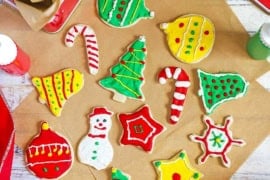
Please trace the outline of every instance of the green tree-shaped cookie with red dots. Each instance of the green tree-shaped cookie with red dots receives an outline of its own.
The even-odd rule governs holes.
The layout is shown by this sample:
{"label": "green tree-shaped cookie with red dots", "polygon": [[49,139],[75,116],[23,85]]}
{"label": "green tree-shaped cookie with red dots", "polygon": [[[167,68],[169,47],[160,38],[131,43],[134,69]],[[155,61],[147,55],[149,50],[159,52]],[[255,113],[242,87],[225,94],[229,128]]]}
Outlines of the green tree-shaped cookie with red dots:
{"label": "green tree-shaped cookie with red dots", "polygon": [[244,96],[247,90],[249,84],[240,74],[234,73],[219,73],[213,74],[205,72],[199,69],[198,70],[198,74],[200,85],[199,95],[202,96],[203,105],[204,105],[207,114],[208,114],[212,113],[214,109],[222,103],[231,100],[239,98]]}
{"label": "green tree-shaped cookie with red dots", "polygon": [[127,98],[142,100],[145,100],[142,93],[141,88],[144,82],[143,72],[145,65],[146,53],[147,55],[146,49],[145,36],[141,36],[133,42],[128,48],[126,53],[120,58],[119,62],[111,68],[111,75],[104,78],[99,81],[99,84],[104,88],[112,91],[115,93],[113,99],[119,102],[125,102]]}

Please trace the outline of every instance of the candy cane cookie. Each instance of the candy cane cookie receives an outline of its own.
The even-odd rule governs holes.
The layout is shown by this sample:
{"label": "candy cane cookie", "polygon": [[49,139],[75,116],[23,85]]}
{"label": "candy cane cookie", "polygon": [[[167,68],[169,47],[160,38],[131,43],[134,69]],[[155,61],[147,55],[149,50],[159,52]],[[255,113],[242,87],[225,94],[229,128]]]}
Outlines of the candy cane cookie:
{"label": "candy cane cookie", "polygon": [[88,60],[89,72],[94,75],[97,74],[99,66],[99,51],[96,36],[95,31],[94,33],[93,29],[86,25],[82,24],[79,24],[72,26],[68,31],[65,37],[65,45],[68,47],[72,47],[77,36],[80,34],[84,37],[85,44],[87,56]]}
{"label": "candy cane cookie", "polygon": [[161,84],[165,84],[167,79],[171,78],[175,80],[176,80],[175,85],[175,89],[173,97],[171,106],[170,123],[173,124],[177,123],[181,114],[182,110],[183,112],[183,107],[187,92],[188,89],[190,85],[189,77],[186,72],[182,69],[178,67],[165,67],[160,71],[158,75],[159,83]]}

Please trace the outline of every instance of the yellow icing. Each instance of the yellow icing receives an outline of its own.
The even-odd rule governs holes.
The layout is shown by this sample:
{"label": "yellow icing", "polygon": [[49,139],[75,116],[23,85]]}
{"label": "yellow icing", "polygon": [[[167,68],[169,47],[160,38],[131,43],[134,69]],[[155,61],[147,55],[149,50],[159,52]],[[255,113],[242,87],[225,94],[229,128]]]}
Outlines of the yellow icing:
{"label": "yellow icing", "polygon": [[66,69],[64,70],[56,73],[50,76],[44,77],[36,77],[32,78],[32,82],[33,84],[36,88],[39,93],[39,99],[42,103],[46,103],[49,107],[52,113],[56,116],[60,116],[61,114],[62,109],[67,99],[81,90],[84,84],[83,75],[83,74],[78,71],[74,69]]}
{"label": "yellow icing", "polygon": [[[181,180],[197,180],[199,179],[204,175],[202,174],[190,166],[189,160],[185,151],[181,151],[181,152],[176,155],[176,156],[169,160],[159,160],[154,162],[154,164],[156,168],[159,175],[158,178],[160,180],[165,180],[172,179],[172,178],[174,174],[178,174],[181,176]],[[180,153],[183,156],[181,157],[180,158]]]}
{"label": "yellow icing", "polygon": [[48,130],[49,128],[49,124],[47,122],[43,122],[45,123],[42,123],[42,130]]}
{"label": "yellow icing", "polygon": [[168,45],[173,55],[179,60],[186,63],[194,63],[198,62],[204,58],[208,56],[211,51],[214,44],[215,36],[215,32],[213,23],[207,18],[203,16],[199,15],[188,15],[177,18],[174,22],[166,23],[161,24],[161,30],[162,28],[167,36]]}

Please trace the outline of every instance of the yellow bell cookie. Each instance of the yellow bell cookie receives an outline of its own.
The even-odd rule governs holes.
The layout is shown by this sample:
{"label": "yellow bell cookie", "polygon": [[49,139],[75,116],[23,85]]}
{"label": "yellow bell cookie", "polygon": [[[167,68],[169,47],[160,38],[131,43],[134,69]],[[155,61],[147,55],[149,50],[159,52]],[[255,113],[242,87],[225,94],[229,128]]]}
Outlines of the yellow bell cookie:
{"label": "yellow bell cookie", "polygon": [[67,99],[68,99],[73,95],[79,92],[82,88],[84,84],[83,74],[78,71],[74,69],[65,69],[61,71],[46,77],[33,77],[32,80],[33,85],[34,85],[39,93],[39,100],[42,104],[46,103],[49,108],[54,115],[56,116],[60,116],[61,114],[62,109]]}

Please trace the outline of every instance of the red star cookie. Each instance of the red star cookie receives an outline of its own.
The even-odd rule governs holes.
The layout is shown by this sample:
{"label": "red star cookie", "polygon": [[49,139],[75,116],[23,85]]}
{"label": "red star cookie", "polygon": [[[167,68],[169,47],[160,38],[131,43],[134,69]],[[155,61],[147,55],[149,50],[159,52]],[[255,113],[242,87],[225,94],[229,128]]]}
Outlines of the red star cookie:
{"label": "red star cookie", "polygon": [[123,132],[121,140],[120,139],[120,144],[127,145],[129,145],[128,144],[142,147],[145,151],[150,153],[152,151],[155,138],[162,132],[165,128],[155,120],[152,118],[149,107],[148,105],[145,105],[137,111],[133,113],[123,114],[119,114],[118,119],[119,119],[121,123],[123,128]]}
{"label": "red star cookie", "polygon": [[201,147],[204,152],[202,156],[199,159],[199,164],[204,164],[209,156],[217,157],[221,157],[223,163],[225,167],[230,167],[230,160],[227,156],[228,151],[229,152],[233,145],[240,146],[241,146],[245,145],[245,141],[244,141],[240,139],[233,139],[232,134],[232,133],[229,129],[230,126],[233,120],[232,116],[228,116],[225,120],[225,122],[224,126],[216,125],[214,125],[214,123],[210,117],[206,116],[205,116],[203,120],[207,127],[207,128],[202,136],[195,135],[191,135],[190,137],[192,141],[197,142],[201,144]]}

